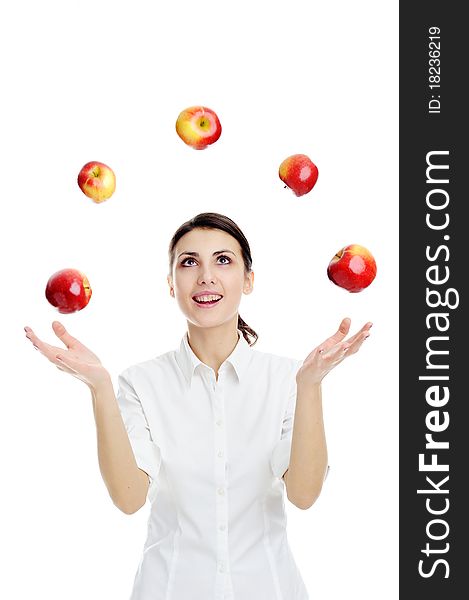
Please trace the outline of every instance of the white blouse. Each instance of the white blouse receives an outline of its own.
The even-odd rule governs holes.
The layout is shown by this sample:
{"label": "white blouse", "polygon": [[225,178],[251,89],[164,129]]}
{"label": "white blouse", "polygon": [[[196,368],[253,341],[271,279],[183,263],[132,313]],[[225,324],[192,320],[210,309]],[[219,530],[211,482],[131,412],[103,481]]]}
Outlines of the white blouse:
{"label": "white blouse", "polygon": [[148,497],[151,503],[147,537],[135,579],[131,600],[308,600],[308,594],[291,552],[287,538],[283,475],[289,465],[292,429],[296,397],[296,372],[303,362],[253,350],[240,333],[237,347],[220,367],[217,381],[213,370],[198,359],[189,346],[186,333],[179,349],[130,367],[119,376],[118,402],[138,467],[148,474],[150,483]]}

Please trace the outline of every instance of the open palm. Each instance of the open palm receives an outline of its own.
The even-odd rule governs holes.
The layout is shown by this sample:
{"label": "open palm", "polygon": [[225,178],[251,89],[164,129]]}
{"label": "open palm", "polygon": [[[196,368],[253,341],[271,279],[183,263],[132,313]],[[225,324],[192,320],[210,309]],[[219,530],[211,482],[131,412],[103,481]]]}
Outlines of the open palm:
{"label": "open palm", "polygon": [[347,339],[345,339],[350,329],[350,319],[346,318],[341,321],[338,331],[328,338],[321,344],[314,349],[305,359],[297,374],[297,383],[317,384],[320,383],[327,373],[349,356],[356,353],[360,348],[365,339],[370,335],[369,331],[372,325],[371,322],[366,323],[358,332]]}
{"label": "open palm", "polygon": [[30,327],[25,327],[26,336],[41,353],[60,370],[70,373],[90,386],[94,386],[109,377],[98,356],[89,349],[78,340],[69,334],[62,323],[55,321],[51,325],[56,336],[64,343],[65,348],[51,345],[39,339]]}

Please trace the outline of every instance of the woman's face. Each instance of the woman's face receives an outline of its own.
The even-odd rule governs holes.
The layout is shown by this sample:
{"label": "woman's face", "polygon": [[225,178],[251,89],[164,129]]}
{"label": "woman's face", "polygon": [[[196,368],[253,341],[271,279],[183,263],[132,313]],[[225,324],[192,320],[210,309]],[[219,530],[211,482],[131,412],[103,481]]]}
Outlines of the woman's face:
{"label": "woman's face", "polygon": [[172,271],[168,278],[171,296],[175,297],[182,312],[188,321],[199,327],[216,327],[236,318],[242,294],[249,294],[252,290],[254,276],[253,272],[246,273],[240,245],[237,240],[222,230],[196,228],[180,238],[175,247]]}

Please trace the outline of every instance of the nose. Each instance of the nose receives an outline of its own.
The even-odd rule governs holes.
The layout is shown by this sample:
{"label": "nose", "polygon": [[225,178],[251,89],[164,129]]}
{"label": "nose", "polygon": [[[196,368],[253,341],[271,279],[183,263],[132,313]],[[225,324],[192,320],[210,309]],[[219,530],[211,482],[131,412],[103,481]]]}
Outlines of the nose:
{"label": "nose", "polygon": [[216,282],[216,277],[211,271],[208,266],[204,268],[203,268],[200,273],[198,279],[198,284],[201,285],[215,284]]}

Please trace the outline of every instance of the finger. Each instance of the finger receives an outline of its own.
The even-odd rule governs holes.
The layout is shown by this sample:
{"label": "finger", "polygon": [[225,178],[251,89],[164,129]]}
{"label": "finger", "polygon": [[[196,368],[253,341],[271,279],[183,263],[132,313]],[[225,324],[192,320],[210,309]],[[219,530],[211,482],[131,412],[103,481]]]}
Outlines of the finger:
{"label": "finger", "polygon": [[62,366],[58,364],[55,365],[57,369],[63,372],[71,374],[73,374],[75,373],[68,368],[64,366]]}
{"label": "finger", "polygon": [[55,355],[55,359],[63,366],[67,368],[71,372],[76,373],[78,372],[76,367],[78,362],[68,356],[66,358],[63,354],[57,353]]}
{"label": "finger", "polygon": [[341,344],[337,344],[328,350],[321,354],[321,359],[324,361],[329,363],[333,366],[335,366],[345,358],[350,352],[351,345],[345,342]]}
{"label": "finger", "polygon": [[350,318],[344,318],[341,322],[338,329],[336,333],[326,340],[326,343],[321,346],[329,348],[334,345],[341,342],[346,336],[349,333],[351,321]]}
{"label": "finger", "polygon": [[359,350],[362,344],[369,336],[369,327],[367,327],[354,336],[354,340],[351,344],[349,341],[345,341],[340,344],[337,344],[327,351],[321,350],[318,352],[323,369],[328,372],[342,362],[346,358]]}
{"label": "finger", "polygon": [[26,337],[31,341],[32,341],[32,336],[36,336],[35,335],[32,329],[28,326],[24,326],[24,329]]}
{"label": "finger", "polygon": [[340,356],[345,353],[352,353],[358,349],[364,340],[368,338],[370,334],[369,330],[372,325],[367,323],[364,327],[355,334],[346,340],[339,344],[337,344],[331,348],[327,352],[323,354],[323,358],[328,358],[336,356]]}
{"label": "finger", "polygon": [[27,327],[25,327],[26,337],[31,341],[35,348],[39,350],[44,353],[48,353],[47,352],[51,347],[47,344],[43,342],[37,336],[31,328]]}
{"label": "finger", "polygon": [[323,353],[328,351],[334,346],[339,343],[345,338],[349,331],[351,322],[350,318],[343,318],[336,333],[328,338],[321,344],[319,345],[317,349],[319,353]]}
{"label": "finger", "polygon": [[58,321],[53,321],[52,326],[53,330],[57,337],[64,343],[67,348],[69,348],[73,345],[79,341],[68,333],[63,324]]}
{"label": "finger", "polygon": [[370,335],[369,331],[367,328],[366,330],[360,331],[359,334],[356,334],[355,338],[350,345],[347,341],[346,345],[345,354],[350,355],[356,353],[360,348],[363,343]]}
{"label": "finger", "polygon": [[26,337],[32,341],[34,340],[35,341],[39,339],[32,329],[30,327],[26,326],[25,325],[24,329]]}
{"label": "finger", "polygon": [[372,322],[368,322],[363,325],[359,332],[362,333],[368,333],[369,335],[369,332],[373,324]]}
{"label": "finger", "polygon": [[346,340],[344,341],[350,346],[364,334],[368,334],[369,336],[369,331],[373,325],[372,322],[367,322],[358,332]]}
{"label": "finger", "polygon": [[50,361],[59,369],[69,373],[74,374],[74,373],[64,362],[57,359],[57,354],[60,353],[61,349],[57,347],[48,344],[39,339],[35,334],[30,327],[25,327],[26,336],[33,344],[34,348],[38,350]]}

